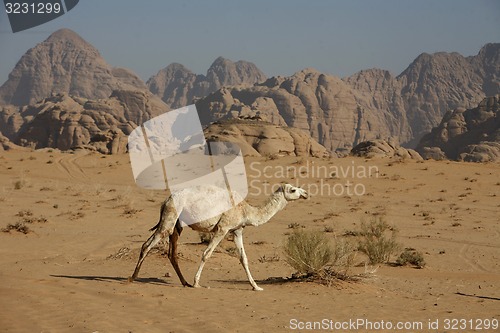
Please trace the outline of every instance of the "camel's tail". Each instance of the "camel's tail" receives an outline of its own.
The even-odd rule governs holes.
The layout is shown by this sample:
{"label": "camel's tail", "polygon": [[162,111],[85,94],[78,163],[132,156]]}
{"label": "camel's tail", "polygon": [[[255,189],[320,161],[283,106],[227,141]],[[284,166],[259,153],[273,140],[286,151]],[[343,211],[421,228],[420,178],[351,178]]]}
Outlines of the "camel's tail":
{"label": "camel's tail", "polygon": [[[150,229],[148,230],[150,231],[154,231],[157,229],[158,229],[162,222],[165,209],[167,209],[167,202],[163,202],[161,208],[160,213],[160,217],[158,223]],[[178,218],[176,222],[175,229],[176,229],[178,234],[180,235],[182,231],[182,227]]]}
{"label": "camel's tail", "polygon": [[155,231],[160,225],[162,221],[163,214],[166,208],[166,203],[164,202],[163,201],[160,212],[160,217],[158,222],[155,226],[148,230],[151,231]]}

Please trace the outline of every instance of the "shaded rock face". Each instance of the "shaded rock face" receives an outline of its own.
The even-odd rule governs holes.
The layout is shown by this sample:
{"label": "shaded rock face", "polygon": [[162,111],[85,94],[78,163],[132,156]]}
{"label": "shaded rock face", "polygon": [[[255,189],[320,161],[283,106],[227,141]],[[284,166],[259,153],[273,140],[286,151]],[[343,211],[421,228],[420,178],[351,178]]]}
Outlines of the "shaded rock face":
{"label": "shaded rock face", "polygon": [[[408,121],[412,129],[415,143],[426,133],[440,122],[446,111],[460,107],[468,108],[478,104],[487,94],[483,85],[485,64],[475,57],[466,58],[457,53],[437,53],[432,55],[422,54],[402,73],[397,78],[402,84],[401,96],[404,102],[403,106],[407,113]],[[497,87],[496,93],[500,92]]]}
{"label": "shaded rock face", "polygon": [[212,124],[205,129],[205,136],[208,141],[223,141],[237,143],[241,149],[244,156],[302,156],[325,157],[329,156],[327,150],[313,139],[305,132],[295,128],[282,127],[259,121],[243,121],[235,121],[216,123]]}
{"label": "shaded rock face", "polygon": [[12,143],[7,137],[3,136],[1,132],[0,133],[0,152],[3,151],[15,149],[22,149],[22,147],[20,147]]}
{"label": "shaded rock face", "polygon": [[[78,148],[89,148],[100,152],[113,154],[126,152],[127,136],[134,128],[146,121],[167,111],[168,107],[154,95],[145,91],[126,91],[120,90],[112,92],[111,97],[107,99],[93,100],[60,94],[47,98],[36,104],[19,108],[17,112],[9,114],[5,111],[0,111],[0,119],[16,120],[20,117],[23,122],[11,139],[18,144],[35,148],[43,148],[48,147],[63,150]],[[5,122],[0,122],[0,127],[9,128]]]}
{"label": "shaded rock face", "polygon": [[213,63],[208,70],[206,75],[199,75],[195,74],[181,64],[174,63],[161,70],[149,79],[146,84],[151,92],[159,97],[168,105],[172,108],[179,108],[191,104],[198,99],[204,97],[220,88],[224,86],[249,86],[266,80],[266,76],[253,63],[242,60],[235,62],[219,57]]}
{"label": "shaded rock face", "polygon": [[397,144],[393,142],[389,141],[381,140],[372,140],[370,141],[366,141],[359,144],[351,150],[351,155],[362,157],[372,158],[385,157],[390,157],[402,159],[406,159],[423,160],[419,153],[412,149],[408,149],[401,147]]}
{"label": "shaded rock face", "polygon": [[500,161],[500,95],[489,97],[480,102],[478,106],[472,109],[458,108],[445,114],[440,124],[436,127],[428,134],[423,137],[417,148],[424,158],[436,158],[435,154],[439,149],[443,155],[450,159],[479,162],[494,161]]}
{"label": "shaded rock face", "polygon": [[26,52],[9,75],[8,79],[0,88],[0,104],[11,104],[19,106],[33,104],[55,93],[66,93],[84,98],[95,99],[109,97],[112,91],[118,89],[147,89],[143,81],[128,69],[113,68],[104,60],[96,49],[77,34],[69,29],[62,29],[55,32],[44,41]]}

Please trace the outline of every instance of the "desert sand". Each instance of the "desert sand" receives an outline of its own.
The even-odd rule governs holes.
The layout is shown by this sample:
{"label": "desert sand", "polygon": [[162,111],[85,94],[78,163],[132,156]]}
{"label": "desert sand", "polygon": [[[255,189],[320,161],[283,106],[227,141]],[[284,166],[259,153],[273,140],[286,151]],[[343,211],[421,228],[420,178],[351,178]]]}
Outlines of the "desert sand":
{"label": "desert sand", "polygon": [[[422,330],[392,330],[397,332],[469,332],[473,329],[445,330],[445,319],[500,319],[500,165],[441,161],[411,161],[395,162],[389,159],[367,160],[363,158],[326,159],[287,157],[278,159],[246,158],[247,176],[251,186],[248,201],[253,204],[260,204],[266,197],[262,191],[266,186],[284,181],[310,188],[311,198],[292,202],[268,223],[257,228],[245,228],[245,244],[253,276],[265,291],[253,293],[234,251],[234,244],[228,240],[223,241],[205,267],[201,283],[206,288],[196,289],[182,287],[166,256],[159,250],[147,257],[136,283],[126,283],[135,266],[140,247],[151,233],[147,230],[158,222],[159,208],[168,193],[141,189],[135,185],[127,155],[104,155],[83,151],[63,153],[55,151],[14,151],[0,154],[0,229],[25,219],[30,232],[0,232],[0,331],[6,332],[293,332],[291,320],[306,322],[323,320],[344,321],[363,319],[371,321],[423,322]],[[292,275],[293,269],[286,264],[281,247],[293,223],[307,230],[331,230],[327,235],[333,239],[358,228],[363,220],[367,221],[374,216],[382,216],[399,229],[398,240],[404,247],[411,247],[423,252],[427,265],[422,269],[384,265],[359,282],[340,281],[330,286],[312,282],[293,282],[282,279]],[[186,227],[179,242],[180,265],[187,280],[192,281],[204,247],[197,233]],[[327,176],[311,174],[320,167],[371,167],[379,172],[365,178],[339,174]],[[347,181],[359,184],[358,190],[364,189],[363,196],[313,193],[318,183],[330,188]],[[275,173],[286,166],[303,167],[297,175]],[[364,256],[358,255],[353,273],[364,271]],[[428,322],[439,320],[439,330],[428,328]],[[333,332],[361,331],[382,332],[391,330],[361,330],[329,330]]]}

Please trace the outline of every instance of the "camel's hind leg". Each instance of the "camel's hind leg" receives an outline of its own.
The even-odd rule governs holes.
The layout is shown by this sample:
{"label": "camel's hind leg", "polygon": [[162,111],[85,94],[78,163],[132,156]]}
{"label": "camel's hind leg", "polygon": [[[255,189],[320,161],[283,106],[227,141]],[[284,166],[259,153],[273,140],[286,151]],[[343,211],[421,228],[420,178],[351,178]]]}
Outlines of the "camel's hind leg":
{"label": "camel's hind leg", "polygon": [[177,219],[175,209],[168,204],[172,201],[168,200],[162,205],[160,216],[160,220],[156,226],[151,229],[155,231],[142,246],[140,255],[136,267],[132,276],[128,278],[128,282],[133,282],[137,277],[140,270],[142,264],[147,255],[154,246],[162,239],[168,235],[172,235]]}
{"label": "camel's hind leg", "polygon": [[180,230],[182,230],[180,226],[178,228],[177,224],[175,229],[174,227],[173,233],[170,235],[169,242],[169,247],[168,256],[174,269],[176,272],[183,286],[192,287],[192,285],[187,282],[183,276],[181,271],[178,265],[177,256],[177,242],[180,235]]}
{"label": "camel's hind leg", "polygon": [[150,251],[162,238],[162,237],[161,233],[156,230],[154,234],[150,236],[146,242],[142,245],[140,254],[139,259],[133,274],[132,276],[128,278],[128,282],[133,282],[137,277],[140,270],[142,264],[147,255]]}

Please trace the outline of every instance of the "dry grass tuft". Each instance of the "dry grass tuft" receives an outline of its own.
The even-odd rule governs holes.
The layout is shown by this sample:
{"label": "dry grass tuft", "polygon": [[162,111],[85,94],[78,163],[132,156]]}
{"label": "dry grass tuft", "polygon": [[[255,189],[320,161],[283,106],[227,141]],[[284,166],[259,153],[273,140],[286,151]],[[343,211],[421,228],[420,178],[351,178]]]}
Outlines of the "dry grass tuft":
{"label": "dry grass tuft", "polygon": [[353,281],[358,280],[361,276],[351,275],[350,270],[354,265],[354,261],[357,250],[357,245],[352,239],[336,239],[333,248],[329,239],[323,232],[311,231],[306,231],[298,230],[289,236],[284,246],[284,250],[286,257],[286,262],[298,271],[291,278],[317,282],[330,286],[337,281],[342,280],[349,280]]}
{"label": "dry grass tuft", "polygon": [[286,262],[295,269],[296,269],[299,274],[304,274],[309,275],[314,274],[318,274],[329,264],[330,264],[334,256],[334,252],[331,247],[328,239],[322,232],[296,230],[292,234],[288,236],[283,248],[286,256]]}

